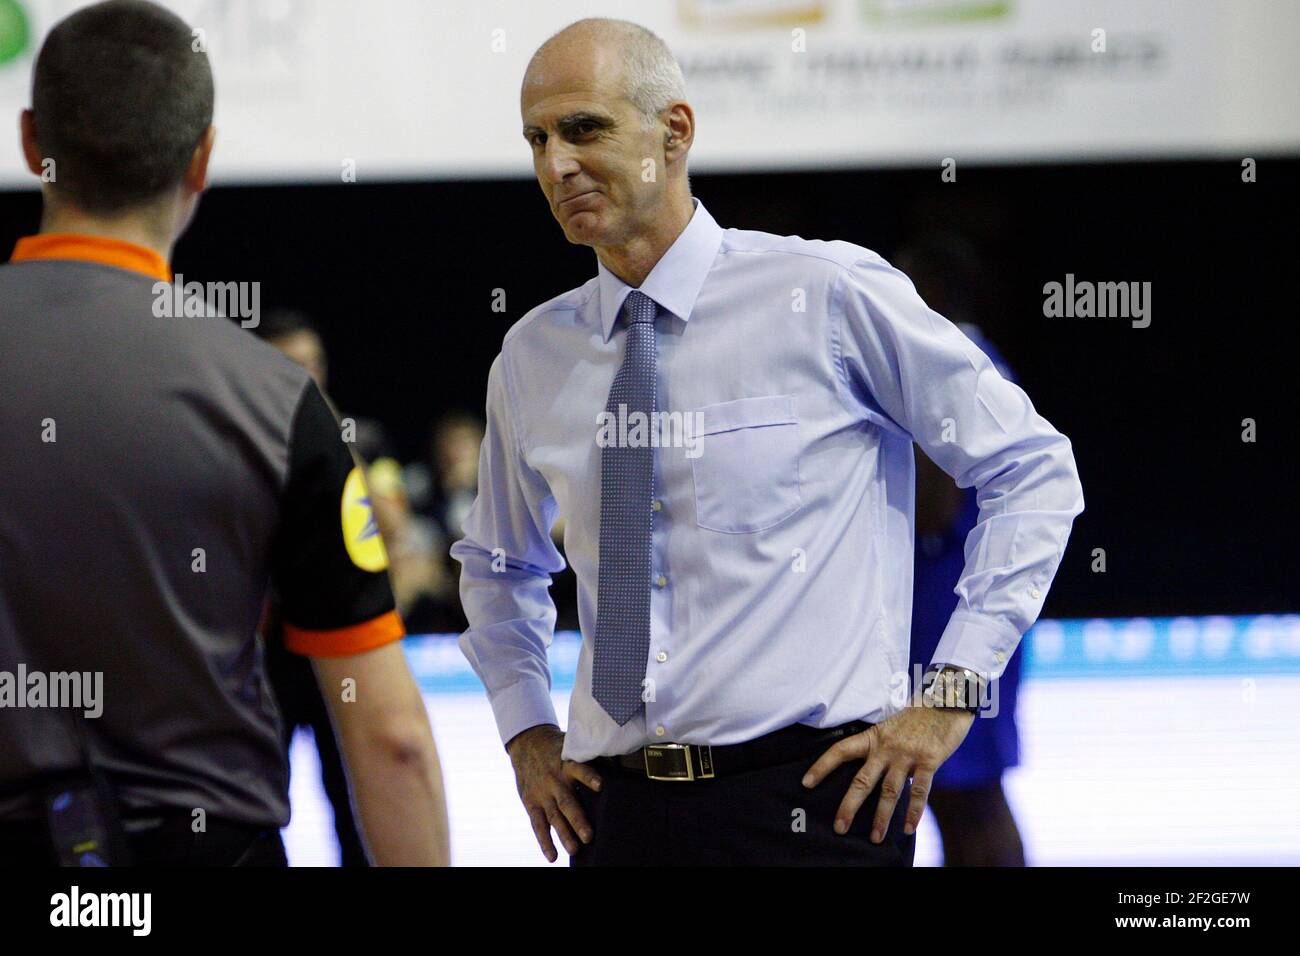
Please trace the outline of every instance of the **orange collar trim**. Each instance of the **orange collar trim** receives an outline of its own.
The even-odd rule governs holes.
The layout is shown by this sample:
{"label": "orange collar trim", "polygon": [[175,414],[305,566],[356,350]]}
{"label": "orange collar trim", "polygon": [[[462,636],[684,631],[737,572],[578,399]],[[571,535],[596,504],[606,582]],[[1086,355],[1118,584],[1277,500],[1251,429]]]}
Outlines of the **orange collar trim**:
{"label": "orange collar trim", "polygon": [[165,259],[155,250],[123,240],[86,234],[68,233],[49,233],[19,238],[10,261],[15,262],[38,260],[75,260],[95,262],[143,274],[151,278],[169,283],[173,281],[172,271]]}

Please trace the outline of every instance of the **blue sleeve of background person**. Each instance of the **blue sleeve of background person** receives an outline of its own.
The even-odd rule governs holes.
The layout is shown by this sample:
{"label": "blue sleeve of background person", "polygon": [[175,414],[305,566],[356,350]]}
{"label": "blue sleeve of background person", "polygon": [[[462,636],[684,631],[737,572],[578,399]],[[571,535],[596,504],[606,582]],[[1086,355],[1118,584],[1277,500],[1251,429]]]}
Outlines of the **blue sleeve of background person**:
{"label": "blue sleeve of background person", "polygon": [[[911,659],[913,673],[918,663],[924,673],[958,601],[954,590],[964,565],[964,542],[979,518],[975,489],[962,491],[962,503],[955,523],[944,536],[917,537],[914,566]],[[1015,721],[1015,707],[1023,653],[1014,653],[997,685],[998,716],[977,718],[963,743],[935,775],[934,787],[946,789],[972,788],[997,782],[1004,770],[1019,763],[1018,736]],[[1016,381],[1001,355],[972,325],[959,326],[989,357],[1004,378]]]}

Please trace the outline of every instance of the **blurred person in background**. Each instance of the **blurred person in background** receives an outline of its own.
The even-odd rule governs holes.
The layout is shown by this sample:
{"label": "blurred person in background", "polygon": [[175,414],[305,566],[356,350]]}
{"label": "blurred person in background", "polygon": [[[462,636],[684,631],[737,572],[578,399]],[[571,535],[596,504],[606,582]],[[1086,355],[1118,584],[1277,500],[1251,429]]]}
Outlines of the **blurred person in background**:
{"label": "blurred person in background", "polygon": [[[995,687],[997,715],[982,714],[959,747],[935,774],[930,801],[942,841],[945,866],[1025,866],[1023,842],[1002,785],[1003,771],[1019,763],[1016,705],[1023,653],[1013,653]],[[957,587],[964,564],[964,543],[980,517],[975,489],[962,489],[917,447],[916,530],[913,583],[911,665],[925,667],[933,658],[946,625],[958,604]],[[908,274],[927,304],[953,321],[989,358],[1004,379],[1016,381],[1005,361],[973,320],[978,309],[977,291],[986,270],[974,248],[958,234],[928,234],[905,246],[896,255],[897,266]]]}
{"label": "blurred person in background", "polygon": [[[288,770],[256,629],[269,583],[282,597],[289,649],[312,659],[338,733],[367,845],[379,864],[446,864],[449,842],[440,766],[425,706],[400,649],[403,634],[359,470],[317,385],[302,368],[219,317],[165,317],[154,310],[176,293],[169,259],[205,188],[214,139],[212,71],[188,24],[157,4],[116,0],[81,9],[53,26],[36,60],[31,107],[20,114],[21,147],[28,169],[43,180],[40,234],[20,240],[0,276],[0,378],[7,390],[0,412],[0,671],[95,675],[103,686],[98,713],[75,707],[0,707],[0,860],[9,865],[286,865],[280,830],[289,821]],[[357,689],[348,702],[335,691],[346,682]]]}
{"label": "blurred person in background", "polygon": [[[484,433],[482,416],[459,412],[440,417],[432,429],[429,458],[433,475],[427,509],[451,539],[463,536],[463,523],[477,495],[479,455]],[[578,608],[578,584],[572,568],[567,566],[553,575],[550,591],[557,615],[556,630],[577,630],[580,626]],[[564,519],[559,517],[551,530],[551,538],[563,555]],[[459,580],[460,564],[449,560],[451,578],[454,584]],[[463,621],[464,616],[458,602],[456,616]]]}
{"label": "blurred person in background", "polygon": [[263,314],[254,330],[256,335],[275,347],[292,360],[307,370],[321,391],[328,397],[328,354],[316,322],[304,312],[288,309],[274,309]]}
{"label": "blurred person in background", "polygon": [[483,422],[480,416],[458,412],[443,416],[436,421],[431,433],[429,455],[433,481],[430,498],[430,510],[450,539],[463,535],[463,523],[472,505],[477,492],[479,452],[483,437]]}
{"label": "blurred person in background", "polygon": [[368,482],[376,519],[389,554],[389,572],[398,609],[410,633],[460,633],[467,626],[456,590],[456,583],[446,563],[448,541],[434,522],[415,514],[410,507],[403,481],[402,467],[394,458],[384,457],[373,462],[368,469]]}

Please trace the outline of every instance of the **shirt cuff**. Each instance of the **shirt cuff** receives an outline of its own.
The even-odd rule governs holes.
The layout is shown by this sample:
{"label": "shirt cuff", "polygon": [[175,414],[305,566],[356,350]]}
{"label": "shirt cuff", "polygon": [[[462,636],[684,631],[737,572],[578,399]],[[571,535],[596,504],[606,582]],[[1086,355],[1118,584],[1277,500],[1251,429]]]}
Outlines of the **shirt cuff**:
{"label": "shirt cuff", "polygon": [[516,735],[532,727],[545,724],[559,725],[546,682],[532,679],[521,679],[492,696],[491,702],[503,746]]}
{"label": "shirt cuff", "polygon": [[1021,639],[1021,634],[1013,627],[1001,621],[974,612],[958,610],[952,616],[931,659],[932,664],[944,663],[971,670],[986,680],[1000,677]]}

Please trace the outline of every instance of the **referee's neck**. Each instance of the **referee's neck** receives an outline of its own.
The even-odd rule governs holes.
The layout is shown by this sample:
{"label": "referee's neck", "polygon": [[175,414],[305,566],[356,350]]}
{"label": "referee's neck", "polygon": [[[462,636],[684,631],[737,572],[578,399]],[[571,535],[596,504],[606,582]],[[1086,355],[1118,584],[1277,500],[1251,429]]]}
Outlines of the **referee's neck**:
{"label": "referee's neck", "polygon": [[119,240],[147,248],[157,253],[170,264],[174,244],[172,224],[164,212],[155,208],[140,208],[127,210],[109,215],[94,215],[64,203],[53,204],[47,203],[43,212],[40,229],[40,234],[75,234]]}

